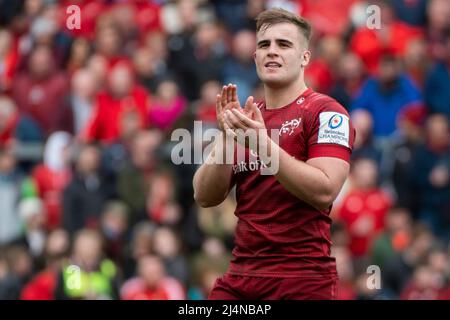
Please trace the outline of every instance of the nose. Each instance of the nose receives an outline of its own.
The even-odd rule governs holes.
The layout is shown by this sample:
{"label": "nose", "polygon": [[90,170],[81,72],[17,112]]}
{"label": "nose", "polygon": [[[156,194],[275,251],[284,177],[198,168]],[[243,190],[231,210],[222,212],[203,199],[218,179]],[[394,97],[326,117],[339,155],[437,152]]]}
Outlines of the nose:
{"label": "nose", "polygon": [[277,46],[275,42],[271,43],[268,49],[267,55],[270,57],[273,57],[278,55],[278,50]]}

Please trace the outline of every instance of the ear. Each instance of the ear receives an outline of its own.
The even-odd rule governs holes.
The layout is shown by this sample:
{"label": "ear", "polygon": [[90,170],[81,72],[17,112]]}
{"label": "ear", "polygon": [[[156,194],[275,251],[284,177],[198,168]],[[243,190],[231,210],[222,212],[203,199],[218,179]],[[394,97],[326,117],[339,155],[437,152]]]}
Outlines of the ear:
{"label": "ear", "polygon": [[256,51],[254,51],[253,56],[254,60],[256,60]]}
{"label": "ear", "polygon": [[311,55],[311,52],[308,50],[307,50],[303,52],[301,57],[302,61],[301,63],[302,67],[306,67],[309,63]]}

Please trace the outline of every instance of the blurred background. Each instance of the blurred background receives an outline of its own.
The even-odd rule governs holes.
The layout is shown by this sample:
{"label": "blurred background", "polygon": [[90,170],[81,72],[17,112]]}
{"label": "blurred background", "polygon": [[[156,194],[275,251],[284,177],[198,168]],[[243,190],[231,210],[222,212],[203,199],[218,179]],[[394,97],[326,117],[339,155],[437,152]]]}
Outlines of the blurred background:
{"label": "blurred background", "polygon": [[[224,83],[237,83],[240,101],[253,94],[260,101],[263,92],[256,73],[252,56],[255,49],[255,16],[265,9],[276,6],[298,13],[311,21],[314,31],[311,47],[313,58],[306,71],[307,85],[333,97],[349,110],[357,133],[350,176],[333,207],[332,252],[338,263],[340,299],[450,299],[450,73],[450,0],[402,0],[380,1],[344,0],[216,0],[125,0],[111,1],[0,0],[0,299],[205,299],[216,279],[226,271],[233,246],[235,200],[232,193],[219,207],[202,209],[193,202],[192,178],[197,165],[173,165],[170,159],[171,148],[170,133],[177,128],[193,129],[193,120],[202,120],[203,129],[215,127],[215,97]],[[382,283],[380,290],[371,290],[367,285],[369,264],[380,266]],[[365,9],[374,3],[380,10],[380,29],[367,29],[367,21],[376,17]],[[65,10],[75,3],[80,9],[80,28],[68,29],[77,19]]]}

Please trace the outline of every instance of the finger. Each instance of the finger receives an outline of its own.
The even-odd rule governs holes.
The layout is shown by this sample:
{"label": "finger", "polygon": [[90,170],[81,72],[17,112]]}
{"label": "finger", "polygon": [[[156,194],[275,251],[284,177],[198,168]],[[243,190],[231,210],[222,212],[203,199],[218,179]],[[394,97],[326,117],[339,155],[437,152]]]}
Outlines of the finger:
{"label": "finger", "polygon": [[224,112],[222,118],[222,123],[224,128],[227,127],[231,129],[235,129],[229,118],[227,117],[226,112]]}
{"label": "finger", "polygon": [[223,123],[223,124],[226,135],[233,137],[235,140],[237,137],[236,133],[232,130],[226,122]]}
{"label": "finger", "polygon": [[233,102],[232,101],[232,84],[229,84],[227,87],[227,103]]}
{"label": "finger", "polygon": [[249,96],[246,101],[245,105],[245,109],[246,108],[250,109],[251,105],[252,105],[254,100],[253,96]]}
{"label": "finger", "polygon": [[222,112],[221,98],[222,98],[220,94],[217,94],[216,99],[216,117],[218,118]]}
{"label": "finger", "polygon": [[241,113],[235,109],[231,109],[235,111],[234,112],[227,110],[225,113],[225,118],[226,116],[227,121],[230,125],[231,128],[247,130],[247,126],[242,122],[241,122],[239,118],[234,115],[234,113],[235,112],[239,114]]}
{"label": "finger", "polygon": [[253,104],[253,100],[254,100],[253,96],[249,96],[246,101],[244,107],[244,112],[249,115],[250,115],[252,111],[251,106]]}
{"label": "finger", "polygon": [[257,120],[259,122],[264,123],[264,119],[262,115],[261,111],[258,107],[256,103],[253,103],[251,108],[255,116],[255,120]]}
{"label": "finger", "polygon": [[235,85],[233,85],[231,89],[232,97],[232,101],[236,102],[238,101],[237,90],[237,86]]}
{"label": "finger", "polygon": [[235,110],[231,110],[236,117],[247,127],[253,128],[257,128],[258,127],[258,123],[254,121],[249,118],[245,114],[238,112]]}
{"label": "finger", "polygon": [[226,99],[227,99],[226,85],[222,87],[221,96],[221,105],[222,109],[224,109],[227,103]]}

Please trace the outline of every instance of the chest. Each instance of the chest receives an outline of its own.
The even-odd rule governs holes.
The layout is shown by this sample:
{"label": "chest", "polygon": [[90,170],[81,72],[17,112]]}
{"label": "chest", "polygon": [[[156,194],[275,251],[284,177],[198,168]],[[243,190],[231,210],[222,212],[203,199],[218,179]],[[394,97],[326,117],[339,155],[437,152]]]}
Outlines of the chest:
{"label": "chest", "polygon": [[264,112],[265,123],[270,137],[285,151],[298,159],[305,160],[307,153],[307,143],[308,135],[306,113],[300,108],[291,108],[283,112]]}

